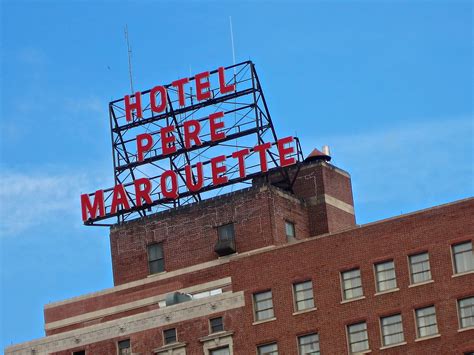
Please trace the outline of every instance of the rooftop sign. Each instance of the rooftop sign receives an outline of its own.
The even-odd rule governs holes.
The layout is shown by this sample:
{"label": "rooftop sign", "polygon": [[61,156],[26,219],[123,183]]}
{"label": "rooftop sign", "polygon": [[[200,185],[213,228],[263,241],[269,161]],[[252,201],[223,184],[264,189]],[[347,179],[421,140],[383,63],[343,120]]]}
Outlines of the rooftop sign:
{"label": "rooftop sign", "polygon": [[[271,169],[278,169],[294,164],[303,157],[298,140],[294,137],[277,138],[254,65],[251,61],[200,73],[190,78],[183,78],[166,85],[159,85],[149,90],[135,93],[109,103],[109,109],[114,167],[115,187],[81,195],[82,218],[85,225],[111,225],[97,222],[115,217],[121,222],[167,208],[201,200],[203,195],[222,191],[225,187],[238,183],[245,183]],[[280,169],[282,176],[289,180],[284,170]]]}

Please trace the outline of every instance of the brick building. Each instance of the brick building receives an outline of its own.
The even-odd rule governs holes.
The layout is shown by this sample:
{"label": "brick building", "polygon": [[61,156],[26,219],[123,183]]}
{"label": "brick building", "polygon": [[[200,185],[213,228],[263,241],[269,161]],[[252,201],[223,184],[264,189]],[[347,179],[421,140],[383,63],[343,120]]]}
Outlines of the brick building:
{"label": "brick building", "polygon": [[312,156],[300,168],[291,193],[278,188],[277,174],[253,181],[252,187],[112,227],[110,233],[114,287],[93,293],[45,305],[44,312],[46,337],[6,348],[6,354],[165,354],[169,355],[196,354],[345,354],[358,353],[389,354],[472,354],[474,350],[474,261],[472,253],[474,202],[472,198],[364,225],[356,225],[355,220],[350,175],[330,164],[325,156]]}

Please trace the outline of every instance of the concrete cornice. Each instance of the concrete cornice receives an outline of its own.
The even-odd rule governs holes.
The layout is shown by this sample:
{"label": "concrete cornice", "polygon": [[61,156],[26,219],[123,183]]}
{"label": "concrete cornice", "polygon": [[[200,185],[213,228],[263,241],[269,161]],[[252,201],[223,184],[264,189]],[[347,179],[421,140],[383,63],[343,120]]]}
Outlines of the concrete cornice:
{"label": "concrete cornice", "polygon": [[[166,294],[161,294],[159,295],[134,301],[112,307],[104,308],[97,311],[89,312],[45,324],[45,330],[55,329],[83,322],[89,321],[103,317],[132,310],[143,307],[153,305],[165,300]],[[175,292],[190,293],[197,293],[206,291],[231,285],[231,277],[227,277],[222,279],[217,280],[177,290]]]}
{"label": "concrete cornice", "polygon": [[70,331],[19,344],[6,348],[5,355],[31,355],[33,349],[37,354],[45,354],[62,351],[106,340],[125,336],[139,332],[162,327],[217,313],[221,313],[233,309],[245,307],[244,291],[234,293],[230,291],[222,294],[202,299],[190,301],[184,303],[142,313]]}

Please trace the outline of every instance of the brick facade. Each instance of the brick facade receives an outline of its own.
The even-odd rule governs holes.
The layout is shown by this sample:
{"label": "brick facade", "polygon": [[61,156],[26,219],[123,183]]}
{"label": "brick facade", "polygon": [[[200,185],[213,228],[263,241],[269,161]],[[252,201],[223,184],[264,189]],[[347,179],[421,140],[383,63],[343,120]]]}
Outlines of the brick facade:
{"label": "brick facade", "polygon": [[[85,350],[87,354],[116,354],[118,340],[130,339],[133,354],[151,354],[165,351],[169,354],[208,354],[208,348],[218,348],[230,340],[234,354],[255,354],[258,345],[277,342],[279,354],[297,354],[297,336],[318,333],[321,354],[348,354],[347,325],[366,321],[369,346],[372,354],[460,354],[474,350],[474,327],[460,329],[456,300],[474,295],[474,271],[456,275],[453,270],[451,247],[455,243],[472,241],[474,237],[474,199],[468,199],[361,226],[355,224],[350,178],[347,173],[323,161],[313,161],[301,166],[291,194],[274,186],[276,178],[270,175],[265,181],[255,181],[251,188],[114,227],[110,234],[115,288],[45,306],[46,338],[7,348],[7,354],[49,353],[65,355],[77,350]],[[384,349],[380,332],[380,317],[401,314],[405,342],[398,346]],[[435,305],[439,336],[417,340],[414,309]],[[411,286],[408,256],[428,251],[432,281]],[[219,258],[214,251],[217,238],[216,226],[234,222],[237,253]],[[397,287],[389,292],[379,293],[375,287],[374,264],[389,260],[394,261]],[[340,272],[360,268],[363,297],[349,301],[343,301]],[[312,280],[315,309],[295,313],[293,283]],[[272,290],[274,319],[255,323],[253,293]],[[179,290],[192,294],[217,288],[223,290],[221,294],[165,307],[160,302],[169,293]],[[146,245],[162,241],[166,272],[149,276]],[[208,319],[222,315],[225,332],[210,334]],[[171,328],[177,328],[177,344],[165,347],[162,331]],[[285,233],[285,220],[295,223],[297,240],[288,240]]]}

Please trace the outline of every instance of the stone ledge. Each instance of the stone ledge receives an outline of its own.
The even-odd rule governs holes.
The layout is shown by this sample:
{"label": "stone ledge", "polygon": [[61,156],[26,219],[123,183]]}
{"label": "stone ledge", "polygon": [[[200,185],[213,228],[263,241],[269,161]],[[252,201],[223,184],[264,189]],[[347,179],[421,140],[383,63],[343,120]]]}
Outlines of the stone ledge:
{"label": "stone ledge", "polygon": [[[101,309],[94,311],[80,314],[80,315],[68,317],[57,321],[50,322],[45,324],[45,330],[55,329],[83,322],[89,321],[123,312],[129,311],[135,309],[152,305],[157,304],[161,301],[165,300],[167,294],[172,292],[168,292],[168,293],[155,296],[110,307]],[[176,292],[191,293],[203,292],[217,288],[222,288],[231,285],[231,277],[226,277],[226,278],[215,280],[202,284],[176,290]]]}
{"label": "stone ledge", "polygon": [[6,355],[31,355],[33,349],[39,354],[43,354],[62,351],[114,338],[121,337],[134,333],[161,327],[229,310],[244,307],[245,305],[244,292],[240,291],[235,293],[229,292],[211,297],[171,306],[164,308],[141,313],[136,315],[125,317],[115,320],[53,335],[43,338],[8,347],[4,350]]}

